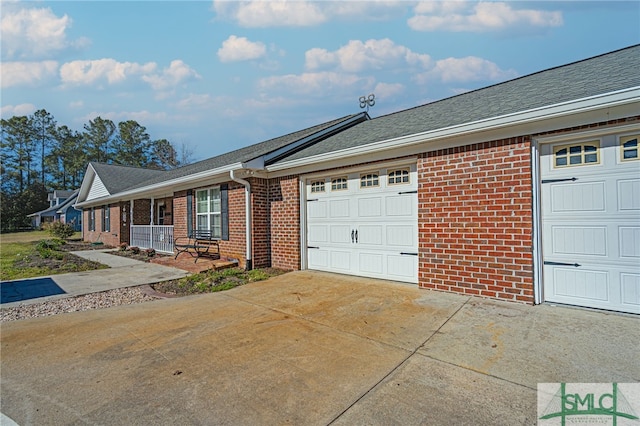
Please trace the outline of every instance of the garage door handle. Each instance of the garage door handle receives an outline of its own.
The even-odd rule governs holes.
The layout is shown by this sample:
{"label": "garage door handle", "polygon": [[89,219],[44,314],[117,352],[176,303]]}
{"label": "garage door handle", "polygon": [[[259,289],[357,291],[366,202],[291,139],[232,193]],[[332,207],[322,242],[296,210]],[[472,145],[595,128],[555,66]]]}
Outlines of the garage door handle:
{"label": "garage door handle", "polygon": [[358,232],[356,229],[355,234],[355,243],[358,243]]}
{"label": "garage door handle", "polygon": [[400,255],[405,255],[418,256],[418,253],[408,252],[401,252]]}
{"label": "garage door handle", "polygon": [[413,193],[417,194],[419,192],[416,190],[412,191],[402,191],[398,193],[399,195],[408,194],[415,194]]}
{"label": "garage door handle", "polygon": [[354,242],[354,238],[355,232],[353,229],[351,232],[351,238],[353,244]]}
{"label": "garage door handle", "polygon": [[313,246],[307,246],[308,249],[319,249],[319,247]]}
{"label": "garage door handle", "polygon": [[564,182],[569,181],[575,181],[579,179],[575,177],[571,177],[573,178],[554,179],[544,179],[540,182],[543,184],[550,183]]}
{"label": "garage door handle", "polygon": [[559,266],[567,266],[580,267],[581,265],[577,263],[571,263],[559,262],[547,261],[543,261],[544,265]]}

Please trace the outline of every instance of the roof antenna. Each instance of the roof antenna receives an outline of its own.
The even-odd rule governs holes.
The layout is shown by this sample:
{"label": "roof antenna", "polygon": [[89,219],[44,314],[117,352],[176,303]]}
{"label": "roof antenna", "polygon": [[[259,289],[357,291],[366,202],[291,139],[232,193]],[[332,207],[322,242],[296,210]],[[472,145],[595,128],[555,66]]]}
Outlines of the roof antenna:
{"label": "roof antenna", "polygon": [[368,95],[368,97],[362,95],[359,99],[360,104],[360,108],[364,109],[366,106],[366,112],[370,111],[369,110],[369,107],[373,107],[375,104],[375,96],[373,93]]}

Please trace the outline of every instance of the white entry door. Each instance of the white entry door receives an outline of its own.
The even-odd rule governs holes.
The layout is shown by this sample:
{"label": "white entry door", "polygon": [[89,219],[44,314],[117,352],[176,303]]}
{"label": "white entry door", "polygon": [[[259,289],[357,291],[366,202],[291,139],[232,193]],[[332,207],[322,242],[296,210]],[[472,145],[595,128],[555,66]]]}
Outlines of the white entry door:
{"label": "white entry door", "polygon": [[417,180],[415,164],[401,167],[368,169],[360,172],[342,174],[338,172],[306,180],[307,242],[307,267],[311,269],[414,283],[418,283]]}
{"label": "white entry door", "polygon": [[638,134],[610,136],[541,146],[542,228],[544,299],[548,301],[632,313],[640,313],[640,162],[638,158]]}

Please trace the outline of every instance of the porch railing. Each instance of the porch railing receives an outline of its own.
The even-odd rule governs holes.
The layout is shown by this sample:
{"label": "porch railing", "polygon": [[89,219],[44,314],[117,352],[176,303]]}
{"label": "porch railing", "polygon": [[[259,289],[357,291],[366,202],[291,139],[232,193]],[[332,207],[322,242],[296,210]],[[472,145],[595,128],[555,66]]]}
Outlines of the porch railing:
{"label": "porch railing", "polygon": [[173,243],[174,239],[173,234],[173,225],[131,225],[130,230],[130,245],[146,249],[152,248],[159,252],[168,253],[173,253]]}

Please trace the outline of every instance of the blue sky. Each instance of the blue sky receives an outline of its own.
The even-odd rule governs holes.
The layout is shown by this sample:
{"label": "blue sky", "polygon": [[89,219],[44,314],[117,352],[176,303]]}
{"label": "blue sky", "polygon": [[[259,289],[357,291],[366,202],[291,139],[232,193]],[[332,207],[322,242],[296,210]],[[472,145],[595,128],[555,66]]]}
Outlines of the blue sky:
{"label": "blue sky", "polygon": [[178,146],[185,145],[193,152],[192,159],[202,159],[360,111],[358,97],[375,93],[377,103],[368,111],[373,118],[553,67],[640,43],[640,1],[542,1],[481,2],[337,1],[246,1],[0,1],[1,13],[1,118],[29,114],[44,108],[59,122],[77,130],[98,116],[118,122],[132,119],[145,126],[152,139],[166,138]]}

